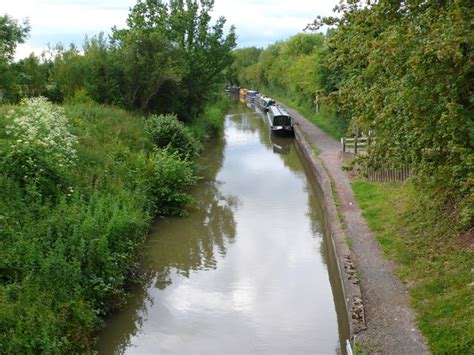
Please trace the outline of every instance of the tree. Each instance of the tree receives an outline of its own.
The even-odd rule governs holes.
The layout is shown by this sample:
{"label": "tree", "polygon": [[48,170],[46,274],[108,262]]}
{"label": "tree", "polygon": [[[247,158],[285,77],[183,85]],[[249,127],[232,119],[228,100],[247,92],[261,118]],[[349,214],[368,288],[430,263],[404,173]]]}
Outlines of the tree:
{"label": "tree", "polygon": [[247,81],[240,76],[243,69],[255,64],[258,63],[260,54],[262,53],[263,49],[255,47],[250,47],[246,48],[239,48],[234,50],[232,54],[233,58],[233,63],[228,69],[226,76],[227,81],[232,85],[239,85],[243,84],[250,85]]}
{"label": "tree", "polygon": [[29,32],[30,28],[28,21],[26,19],[21,23],[7,15],[0,16],[0,102],[4,99],[9,101],[13,101],[17,99],[17,95],[14,88],[15,80],[15,74],[10,66],[10,65],[14,58],[15,50],[18,44],[24,42]]}
{"label": "tree", "polygon": [[[112,43],[117,52],[123,54],[132,77],[143,78],[133,83],[126,83],[128,95],[133,105],[139,107],[143,110],[158,109],[165,112],[176,112],[181,118],[193,118],[202,110],[210,93],[216,89],[216,84],[222,81],[223,70],[232,62],[231,51],[235,46],[235,35],[233,27],[225,37],[223,28],[226,20],[220,17],[213,26],[211,22],[210,12],[213,7],[213,0],[172,0],[167,3],[157,0],[140,0],[132,9],[127,20],[128,29],[113,29]],[[157,107],[156,102],[163,102],[162,97],[169,97],[168,107]]]}
{"label": "tree", "polygon": [[377,132],[377,143],[371,151],[372,162],[410,163],[429,186],[445,191],[446,200],[471,194],[474,167],[473,140],[472,51],[473,42],[471,22],[473,15],[472,3],[466,0],[454,1],[431,0],[420,2],[416,0],[400,1],[381,0],[376,2],[354,1],[343,1],[337,9],[340,14],[338,18],[318,18],[313,25],[317,27],[323,24],[337,26],[329,38],[329,52],[325,61],[328,69],[334,73],[340,82],[331,84],[335,91],[327,96],[341,109],[351,114],[353,126]]}
{"label": "tree", "polygon": [[41,63],[40,58],[33,53],[31,53],[28,57],[23,59],[12,65],[12,67],[17,77],[16,81],[19,86],[21,97],[33,97],[47,94],[46,93],[46,87],[48,79],[48,63]]}
{"label": "tree", "polygon": [[124,62],[123,58],[115,58],[114,51],[110,48],[109,43],[103,33],[91,38],[86,38],[83,46],[84,56],[84,65],[86,69],[84,73],[84,86],[87,92],[94,101],[105,104],[114,104],[126,106],[126,102],[122,96],[120,89],[120,80],[123,80],[123,68]]}
{"label": "tree", "polygon": [[76,46],[72,43],[67,50],[61,43],[58,43],[52,51],[54,57],[51,77],[52,85],[56,85],[62,94],[63,98],[68,99],[72,98],[76,92],[83,88],[85,84],[84,80],[87,70],[85,63],[84,57]]}
{"label": "tree", "polygon": [[126,30],[114,31],[113,42],[114,47],[113,52],[117,64],[123,74],[120,85],[122,94],[127,108],[138,108],[144,111],[150,111],[152,104],[152,100],[159,94],[162,87],[166,81],[180,82],[184,70],[182,60],[175,49],[160,31],[154,31],[138,28]]}
{"label": "tree", "polygon": [[5,16],[0,16],[0,61],[4,62],[9,63],[13,60],[15,52],[16,46],[20,43],[24,43],[30,30],[29,22],[25,20],[21,23],[7,15],[3,15]]}

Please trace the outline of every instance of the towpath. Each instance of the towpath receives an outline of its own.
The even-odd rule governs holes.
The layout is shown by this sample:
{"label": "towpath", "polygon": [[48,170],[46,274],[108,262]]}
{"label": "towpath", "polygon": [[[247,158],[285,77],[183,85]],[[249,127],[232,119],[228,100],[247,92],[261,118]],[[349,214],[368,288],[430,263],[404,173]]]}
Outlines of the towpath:
{"label": "towpath", "polygon": [[414,312],[409,306],[407,290],[394,275],[394,264],[384,258],[379,244],[374,235],[369,229],[355,200],[348,175],[342,168],[341,150],[340,143],[310,122],[298,112],[280,103],[290,113],[303,132],[307,141],[321,152],[319,157],[325,166],[334,184],[341,203],[340,207],[347,227],[344,232],[352,242],[351,246],[353,257],[360,274],[360,282],[365,311],[367,330],[356,336],[356,342],[360,344],[364,350],[372,353],[395,354],[424,354],[429,353],[425,339],[419,331],[416,325]]}

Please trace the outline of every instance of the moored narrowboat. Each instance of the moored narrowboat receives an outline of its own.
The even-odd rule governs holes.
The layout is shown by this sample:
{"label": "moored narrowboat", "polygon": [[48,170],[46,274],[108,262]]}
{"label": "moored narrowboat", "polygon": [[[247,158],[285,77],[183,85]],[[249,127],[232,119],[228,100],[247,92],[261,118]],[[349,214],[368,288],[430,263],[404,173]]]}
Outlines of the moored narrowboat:
{"label": "moored narrowboat", "polygon": [[293,124],[291,116],[280,106],[269,106],[267,114],[267,122],[270,128],[272,133],[283,135],[293,135],[294,133],[293,128]]}
{"label": "moored narrowboat", "polygon": [[247,93],[247,100],[253,102],[255,100],[256,96],[258,93],[258,91],[252,90],[248,90]]}
{"label": "moored narrowboat", "polygon": [[239,95],[243,98],[245,98],[247,95],[248,89],[244,88],[240,88],[239,93]]}
{"label": "moored narrowboat", "polygon": [[262,97],[260,101],[260,105],[263,111],[266,112],[268,111],[270,106],[275,105],[275,101],[268,97]]}
{"label": "moored narrowboat", "polygon": [[240,90],[240,87],[232,86],[228,86],[227,88],[226,86],[225,92],[226,92],[230,94],[238,94]]}

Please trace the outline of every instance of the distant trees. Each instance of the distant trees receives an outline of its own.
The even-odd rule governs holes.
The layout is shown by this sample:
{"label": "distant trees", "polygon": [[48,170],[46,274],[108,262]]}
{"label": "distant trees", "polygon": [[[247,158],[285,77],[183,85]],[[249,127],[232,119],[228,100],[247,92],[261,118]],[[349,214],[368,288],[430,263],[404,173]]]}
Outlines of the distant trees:
{"label": "distant trees", "polygon": [[[14,72],[8,82],[17,86],[7,101],[16,102],[23,96],[35,96],[41,93],[56,102],[73,99],[78,91],[84,92],[96,102],[119,105],[128,109],[159,113],[176,113],[181,119],[189,120],[201,113],[217,88],[224,80],[224,70],[233,62],[232,51],[236,44],[234,27],[225,35],[224,30],[225,18],[219,18],[212,24],[210,13],[215,3],[211,0],[173,0],[166,2],[159,0],[139,0],[131,10],[127,22],[127,27],[122,29],[113,28],[110,39],[101,34],[86,39],[82,52],[72,44],[68,49],[59,43],[40,59],[33,55],[17,64],[11,64],[15,45],[23,41],[29,29],[27,24],[21,25],[7,16],[0,18],[0,32],[4,26],[8,34],[0,45],[0,64]],[[2,74],[0,78],[0,88],[7,86],[1,82],[10,78]]]}
{"label": "distant trees", "polygon": [[310,106],[314,103],[315,93],[320,84],[320,70],[319,59],[325,47],[325,36],[320,34],[297,34],[287,40],[270,45],[264,50],[253,47],[236,49],[233,53],[235,59],[228,73],[228,81],[232,84],[236,84],[263,89],[266,88],[274,92],[281,93]]}
{"label": "distant trees", "polygon": [[250,75],[248,79],[246,76],[246,71],[252,70],[251,67],[253,68],[258,65],[259,57],[263,49],[254,47],[249,47],[245,48],[239,48],[234,50],[232,54],[233,56],[233,61],[232,65],[228,69],[226,75],[226,79],[230,85],[249,85],[249,81],[250,82],[258,80],[258,74],[254,76]]}

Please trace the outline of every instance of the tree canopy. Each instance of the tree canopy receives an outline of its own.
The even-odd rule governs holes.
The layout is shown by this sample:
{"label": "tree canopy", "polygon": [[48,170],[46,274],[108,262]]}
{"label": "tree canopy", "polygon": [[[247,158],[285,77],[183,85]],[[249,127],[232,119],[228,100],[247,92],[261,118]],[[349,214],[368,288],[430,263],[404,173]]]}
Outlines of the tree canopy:
{"label": "tree canopy", "polygon": [[470,1],[383,1],[343,1],[337,9],[341,17],[316,19],[313,26],[318,27],[323,24],[337,26],[328,39],[328,54],[324,64],[335,76],[326,96],[342,111],[349,112],[352,118],[351,124],[365,131],[373,130],[377,137],[377,144],[373,146],[370,156],[373,164],[382,162],[409,163],[433,185],[445,189],[450,197],[472,193],[474,164],[473,145],[474,128],[472,106],[474,99],[472,92],[473,57],[472,50],[472,27],[473,9]]}

